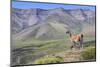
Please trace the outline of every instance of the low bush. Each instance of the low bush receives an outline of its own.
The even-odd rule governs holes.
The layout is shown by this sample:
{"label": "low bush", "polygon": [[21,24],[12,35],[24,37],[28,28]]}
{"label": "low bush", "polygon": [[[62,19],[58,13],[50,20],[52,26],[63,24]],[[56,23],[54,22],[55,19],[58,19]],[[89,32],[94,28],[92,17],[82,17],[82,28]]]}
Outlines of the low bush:
{"label": "low bush", "polygon": [[89,47],[85,48],[81,53],[81,56],[83,60],[91,60],[96,58],[96,54],[95,47]]}
{"label": "low bush", "polygon": [[44,57],[43,57],[35,61],[34,64],[46,64],[55,63],[59,63],[63,61],[64,60],[60,57],[50,57],[46,56]]}

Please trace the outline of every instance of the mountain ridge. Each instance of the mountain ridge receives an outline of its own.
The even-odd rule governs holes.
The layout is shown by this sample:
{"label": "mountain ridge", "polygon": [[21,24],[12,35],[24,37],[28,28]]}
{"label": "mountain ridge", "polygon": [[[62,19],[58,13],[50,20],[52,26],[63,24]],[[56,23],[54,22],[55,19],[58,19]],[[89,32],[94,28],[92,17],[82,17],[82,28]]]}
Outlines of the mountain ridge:
{"label": "mountain ridge", "polygon": [[[45,38],[50,38],[50,37],[53,38],[55,34],[54,34],[54,32],[57,34],[57,33],[60,34],[60,33],[63,35],[64,35],[65,32],[69,29],[72,31],[80,33],[79,32],[82,32],[82,30],[85,27],[89,25],[89,26],[95,25],[95,11],[92,11],[92,10],[74,9],[74,10],[67,10],[62,8],[55,8],[56,9],[44,10],[44,9],[39,9],[37,8],[37,9],[15,9],[14,7],[12,11],[12,22],[11,22],[12,28],[11,28],[12,33],[14,36],[18,37],[18,36],[24,36],[21,38],[29,36],[31,34],[31,36],[37,37],[36,38],[42,38],[38,34],[41,33],[43,31],[39,32],[39,30],[41,30],[41,28],[43,28],[42,25],[44,25],[44,28],[46,28],[47,30],[45,30],[44,32],[47,33],[47,34],[45,34],[46,36]],[[57,28],[56,28],[57,26],[59,27],[59,31],[62,31],[62,32],[59,32],[59,33],[57,32],[58,31]],[[52,33],[50,34],[47,33],[48,32],[48,30]],[[52,28],[53,25],[55,25],[55,27],[54,28]],[[55,37],[62,37],[59,35]],[[51,26],[48,26],[48,24],[51,24]],[[53,31],[53,29],[56,29],[55,31]],[[62,28],[62,30],[60,30],[60,28]],[[25,32],[25,30],[28,30]],[[43,35],[41,34],[42,37],[44,34]],[[64,26],[66,26],[65,28]],[[64,30],[63,32],[62,30]],[[34,32],[32,33],[32,31]],[[86,25],[84,26],[84,25]],[[65,30],[66,29],[66,31]],[[29,31],[31,31],[29,32]],[[28,33],[30,33],[28,34]],[[52,32],[51,31],[52,31]],[[21,34],[20,33],[21,33]],[[27,34],[26,34],[27,33]],[[63,34],[62,33],[63,33]],[[48,34],[48,35],[47,35]]]}

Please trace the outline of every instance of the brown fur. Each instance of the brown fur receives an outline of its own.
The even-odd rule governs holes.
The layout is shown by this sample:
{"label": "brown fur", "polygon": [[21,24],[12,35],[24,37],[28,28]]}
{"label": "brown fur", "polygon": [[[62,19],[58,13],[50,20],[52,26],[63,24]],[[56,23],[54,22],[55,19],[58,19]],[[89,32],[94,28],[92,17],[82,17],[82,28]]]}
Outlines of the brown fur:
{"label": "brown fur", "polygon": [[83,48],[83,34],[72,35],[71,32],[65,32],[70,34],[70,39],[73,44],[71,47],[71,49],[74,48]]}

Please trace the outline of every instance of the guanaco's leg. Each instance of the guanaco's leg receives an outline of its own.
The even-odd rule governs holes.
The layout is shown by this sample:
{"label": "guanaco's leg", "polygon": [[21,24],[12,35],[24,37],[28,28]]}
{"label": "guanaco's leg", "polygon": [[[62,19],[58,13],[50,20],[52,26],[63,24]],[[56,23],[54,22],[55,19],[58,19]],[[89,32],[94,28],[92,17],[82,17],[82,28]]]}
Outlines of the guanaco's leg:
{"label": "guanaco's leg", "polygon": [[80,41],[80,47],[83,48],[83,37]]}
{"label": "guanaco's leg", "polygon": [[76,42],[73,41],[72,44],[71,49],[75,48]]}

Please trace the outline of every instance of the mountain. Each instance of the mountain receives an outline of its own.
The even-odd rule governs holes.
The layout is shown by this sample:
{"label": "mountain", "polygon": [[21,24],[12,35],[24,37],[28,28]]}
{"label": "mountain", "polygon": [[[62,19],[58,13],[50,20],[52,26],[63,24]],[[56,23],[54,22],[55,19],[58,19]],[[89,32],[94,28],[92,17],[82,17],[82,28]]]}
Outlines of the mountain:
{"label": "mountain", "polygon": [[[85,27],[91,26],[89,27],[94,27],[95,25],[95,11],[91,10],[75,9],[71,10],[67,10],[62,8],[48,9],[49,10],[35,8],[33,9],[23,9],[13,8],[12,11],[12,15],[11,26],[12,26],[11,30],[12,34],[14,37],[15,38],[21,39],[26,38],[46,39],[50,39],[63,38],[66,34],[64,33],[68,30],[71,30],[72,32],[76,32],[78,33],[83,32],[88,29]],[[86,31],[86,32],[90,32],[88,31],[90,30]]]}

